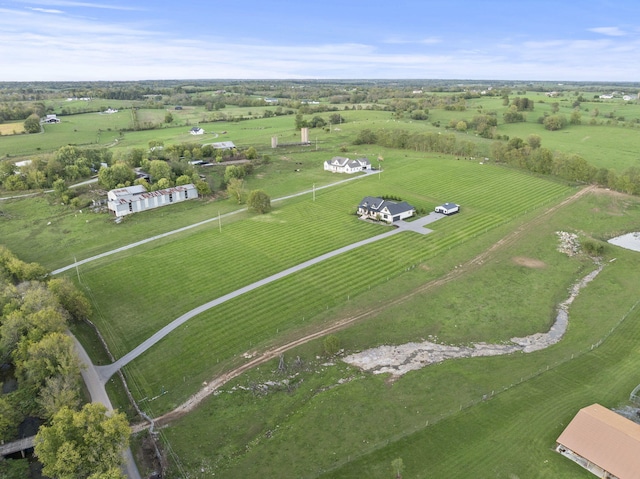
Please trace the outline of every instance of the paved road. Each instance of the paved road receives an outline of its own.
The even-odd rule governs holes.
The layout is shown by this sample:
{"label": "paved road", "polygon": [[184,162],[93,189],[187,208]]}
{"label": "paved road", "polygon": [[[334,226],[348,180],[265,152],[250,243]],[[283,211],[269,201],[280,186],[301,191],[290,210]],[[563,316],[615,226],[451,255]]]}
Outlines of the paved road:
{"label": "paved road", "polygon": [[[105,389],[104,384],[100,379],[91,360],[83,347],[75,337],[71,335],[75,345],[78,356],[82,365],[81,374],[89,392],[92,402],[100,402],[110,411],[114,410]],[[124,452],[125,462],[123,469],[129,479],[142,479],[133,457],[132,450],[129,448]]]}
{"label": "paved road", "polygon": [[[140,246],[144,244],[201,226],[239,213],[246,210],[246,208],[238,210],[195,223],[187,226],[138,241],[91,257],[80,260],[51,272],[51,275],[56,275],[76,267],[96,260],[105,257]],[[378,172],[372,171],[367,171],[366,174],[353,177],[326,185],[278,198],[272,200],[272,203],[281,201],[314,192],[368,176]]]}
{"label": "paved road", "polygon": [[141,355],[177,328],[199,314],[232,299],[270,283],[305,269],[328,259],[355,249],[381,240],[404,231],[410,231],[422,234],[427,234],[433,231],[425,228],[424,225],[432,223],[444,217],[444,215],[437,213],[432,213],[427,216],[411,222],[400,221],[395,223],[393,228],[382,234],[345,246],[304,262],[246,286],[197,307],[179,317],[164,327],[128,353],[115,362],[109,365],[95,367],[103,384],[118,370]]}

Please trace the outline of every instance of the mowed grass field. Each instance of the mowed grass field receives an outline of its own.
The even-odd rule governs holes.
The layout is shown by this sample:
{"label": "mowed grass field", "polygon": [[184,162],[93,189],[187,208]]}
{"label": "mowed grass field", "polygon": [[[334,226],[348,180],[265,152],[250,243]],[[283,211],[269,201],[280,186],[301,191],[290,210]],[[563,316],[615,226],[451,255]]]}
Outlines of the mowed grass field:
{"label": "mowed grass field", "polygon": [[430,235],[404,233],[337,257],[230,301],[193,319],[129,366],[128,371],[138,384],[137,397],[151,396],[163,386],[170,391],[155,403],[162,410],[173,407],[201,386],[202,381],[238,362],[240,354],[253,348],[265,346],[312,324],[322,313],[374,287],[378,286],[455,247],[568,195],[574,190],[563,185],[509,169],[446,158],[415,157],[385,160],[385,172],[317,192],[315,203],[311,194],[278,203],[272,213],[222,226],[222,232],[215,223],[197,232],[85,265],[80,268],[81,285],[90,293],[97,313],[95,321],[106,336],[114,355],[121,356],[166,324],[192,308],[306,260],[362,239],[387,231],[388,227],[360,222],[353,213],[364,195],[398,194],[417,207],[431,211],[435,205],[445,201],[457,201],[463,205],[464,214],[441,220]]}
{"label": "mowed grass field", "polygon": [[59,117],[61,122],[57,124],[43,124],[43,132],[29,135],[5,136],[0,137],[0,157],[8,156],[23,156],[52,151],[69,144],[84,146],[101,147],[114,144],[119,135],[119,130],[123,128],[130,128],[132,124],[131,110],[122,110],[112,114],[91,113],[63,116]]}
{"label": "mowed grass field", "polygon": [[[391,383],[387,376],[366,374],[324,357],[320,340],[286,353],[288,371],[279,374],[277,359],[225,386],[220,394],[161,432],[178,459],[176,466],[198,477],[330,477],[334,478],[391,477],[391,460],[403,458],[406,477],[588,478],[590,474],[552,451],[556,438],[580,408],[597,401],[608,407],[624,405],[631,390],[638,384],[640,311],[636,310],[639,254],[609,246],[604,272],[580,294],[571,307],[569,330],[560,343],[540,352],[499,357],[459,359],[414,371]],[[586,256],[568,257],[556,251],[558,230],[576,231],[600,239],[626,224],[638,224],[640,217],[637,198],[590,194],[541,221],[526,227],[517,240],[496,251],[482,266],[439,288],[418,294],[361,324],[338,333],[342,345],[350,352],[378,343],[395,344],[423,338],[430,332],[446,343],[461,344],[480,340],[497,341],[536,322],[542,331],[548,329],[552,308],[567,295],[567,286],[596,267]],[[387,284],[360,296],[372,304],[403,294]],[[294,387],[273,387],[264,395],[254,386],[285,379],[291,381]],[[404,294],[421,284],[417,268],[403,280]],[[465,245],[445,254],[451,266],[452,255],[465,256]],[[526,267],[517,258],[537,259],[537,267]],[[306,366],[296,370],[294,358],[299,357]],[[337,307],[331,314],[341,317],[343,313]],[[426,263],[437,268],[436,261]]]}

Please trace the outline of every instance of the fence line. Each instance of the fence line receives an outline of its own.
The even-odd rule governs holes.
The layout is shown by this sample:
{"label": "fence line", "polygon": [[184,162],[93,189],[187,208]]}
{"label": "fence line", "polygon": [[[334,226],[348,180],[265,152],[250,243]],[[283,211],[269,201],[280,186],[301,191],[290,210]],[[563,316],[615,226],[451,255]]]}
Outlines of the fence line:
{"label": "fence line", "polygon": [[[344,459],[325,469],[318,471],[319,474],[333,471],[353,461],[366,456],[389,445],[439,423],[444,420],[448,419],[461,412],[491,399],[499,394],[507,391],[521,384],[537,377],[544,373],[557,368],[571,361],[579,358],[591,352],[603,344],[618,328],[635,309],[640,303],[638,299],[631,307],[618,321],[615,325],[596,342],[554,363],[549,364],[526,376],[521,377],[519,382],[509,384],[498,390],[494,390],[468,402],[462,403],[446,412],[441,413],[434,418],[428,420],[423,424],[421,423],[415,427],[382,440],[375,443],[358,454],[349,456],[348,460]],[[638,385],[631,394],[640,400],[637,394],[640,390],[640,385]]]}

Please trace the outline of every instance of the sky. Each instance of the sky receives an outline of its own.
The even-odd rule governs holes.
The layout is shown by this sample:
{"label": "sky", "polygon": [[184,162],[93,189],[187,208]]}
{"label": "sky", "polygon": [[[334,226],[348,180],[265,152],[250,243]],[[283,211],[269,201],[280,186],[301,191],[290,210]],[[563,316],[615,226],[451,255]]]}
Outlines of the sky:
{"label": "sky", "polygon": [[159,0],[0,0],[0,81],[117,81],[165,79],[443,79],[558,81],[640,81],[640,2],[636,0],[583,0],[579,2],[540,0],[366,0],[285,1],[281,0],[193,0],[186,2]]}

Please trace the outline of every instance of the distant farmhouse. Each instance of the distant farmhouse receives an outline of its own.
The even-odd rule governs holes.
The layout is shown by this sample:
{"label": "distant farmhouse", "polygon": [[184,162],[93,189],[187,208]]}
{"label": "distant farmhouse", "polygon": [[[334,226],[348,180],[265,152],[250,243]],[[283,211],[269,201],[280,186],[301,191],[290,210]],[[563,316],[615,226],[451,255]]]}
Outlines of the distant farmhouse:
{"label": "distant farmhouse", "polygon": [[271,98],[265,97],[264,100],[267,103],[273,104],[277,104],[278,103],[278,99],[276,98]]}
{"label": "distant farmhouse", "polygon": [[110,114],[117,113],[118,111],[117,109],[113,109],[109,107],[109,108],[102,113],[106,114]]}
{"label": "distant farmhouse", "polygon": [[594,404],[581,409],[557,439],[556,451],[570,459],[600,478],[635,479],[640,479],[640,425],[598,404]]}
{"label": "distant farmhouse", "polygon": [[41,119],[41,123],[48,124],[54,124],[59,123],[62,121],[58,118],[57,118],[56,114],[47,114],[45,118]]}
{"label": "distant farmhouse", "polygon": [[361,158],[353,160],[343,157],[335,157],[330,160],[324,162],[324,170],[336,173],[353,173],[372,169],[370,161],[366,158]]}
{"label": "distant farmhouse", "polygon": [[167,205],[178,202],[194,199],[198,197],[197,190],[194,184],[185,185],[151,192],[147,192],[144,186],[138,185],[108,191],[108,209],[118,217]]}
{"label": "distant farmhouse", "polygon": [[204,134],[205,130],[197,126],[195,126],[190,130],[190,134],[193,135],[200,135]]}
{"label": "distant farmhouse", "polygon": [[362,218],[372,219],[380,221],[384,221],[390,224],[397,221],[414,216],[416,211],[414,207],[404,201],[400,202],[396,202],[377,197],[366,196],[361,202],[358,207],[357,214]]}

